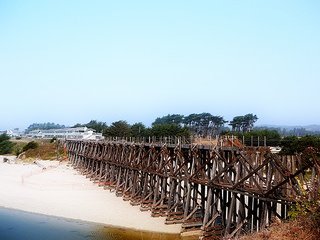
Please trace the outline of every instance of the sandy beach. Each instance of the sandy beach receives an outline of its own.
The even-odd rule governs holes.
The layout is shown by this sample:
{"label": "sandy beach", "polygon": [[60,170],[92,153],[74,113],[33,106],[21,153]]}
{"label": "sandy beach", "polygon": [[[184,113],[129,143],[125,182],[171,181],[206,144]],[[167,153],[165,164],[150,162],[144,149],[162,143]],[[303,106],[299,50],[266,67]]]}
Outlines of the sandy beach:
{"label": "sandy beach", "polygon": [[0,156],[0,206],[10,208],[49,215],[93,222],[120,227],[130,228],[139,230],[169,233],[179,233],[182,225],[164,225],[164,218],[155,218],[151,217],[150,212],[141,212],[138,207],[131,206],[128,202],[123,201],[121,197],[116,197],[115,194],[101,188],[80,174],[65,162],[60,164],[58,161],[37,161],[38,164],[8,163],[3,163],[3,156]]}

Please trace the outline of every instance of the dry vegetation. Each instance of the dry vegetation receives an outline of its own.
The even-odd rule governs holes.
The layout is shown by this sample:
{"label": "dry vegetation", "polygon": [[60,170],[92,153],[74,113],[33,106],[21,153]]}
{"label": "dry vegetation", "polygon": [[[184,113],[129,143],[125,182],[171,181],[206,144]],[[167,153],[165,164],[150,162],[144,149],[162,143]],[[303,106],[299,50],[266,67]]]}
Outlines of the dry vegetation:
{"label": "dry vegetation", "polygon": [[196,137],[198,138],[194,138],[192,141],[192,143],[200,145],[204,145],[213,146],[217,145],[217,140],[214,138],[210,139],[212,138],[206,138]]}
{"label": "dry vegetation", "polygon": [[317,195],[317,200],[309,200],[305,198],[304,200],[298,201],[294,208],[291,208],[289,215],[291,216],[291,220],[285,222],[275,221],[271,225],[271,226],[263,231],[256,233],[240,237],[239,240],[267,240],[265,239],[274,240],[296,240],[300,239],[307,240],[316,240],[320,239],[320,200]]}
{"label": "dry vegetation", "polygon": [[211,146],[215,146],[219,145],[226,146],[235,146],[241,148],[243,148],[244,145],[241,142],[237,137],[227,137],[219,139],[213,138],[208,137],[210,138],[195,137],[197,138],[193,138],[192,141],[193,144]]}
{"label": "dry vegetation", "polygon": [[[59,145],[59,150],[57,153],[57,146],[56,142],[50,142],[50,140],[35,140],[35,141],[38,145],[39,146],[34,149],[29,149],[21,154],[19,156],[20,159],[25,160],[43,159],[44,160],[56,160],[59,155],[59,159],[63,159],[65,158],[65,154],[62,147],[60,146]],[[25,142],[19,142],[18,144],[23,147],[24,146],[29,142],[27,141],[23,141]]]}
{"label": "dry vegetation", "polygon": [[309,240],[316,240],[320,239],[320,234],[319,225],[314,222],[311,218],[306,216],[295,220],[290,221],[283,223],[273,224],[270,228],[265,230],[258,233],[240,237],[241,240],[267,240],[265,239],[274,240],[302,240],[300,239]]}

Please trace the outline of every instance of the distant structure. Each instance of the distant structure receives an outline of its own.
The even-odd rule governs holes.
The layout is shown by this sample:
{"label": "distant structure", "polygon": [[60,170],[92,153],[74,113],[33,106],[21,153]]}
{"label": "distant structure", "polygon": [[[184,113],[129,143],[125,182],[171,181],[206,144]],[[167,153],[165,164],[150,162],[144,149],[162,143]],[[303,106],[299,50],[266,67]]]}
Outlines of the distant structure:
{"label": "distant structure", "polygon": [[0,134],[5,134],[9,136],[10,137],[19,137],[23,134],[19,131],[19,128],[16,128],[12,130],[8,130],[0,131]]}
{"label": "distant structure", "polygon": [[53,129],[43,130],[39,129],[37,130],[33,130],[27,133],[26,136],[28,138],[50,139],[54,138],[61,139],[69,139],[90,140],[100,140],[104,139],[104,138],[101,133],[96,133],[94,129],[89,128],[85,127],[77,127],[75,128],[71,128]]}

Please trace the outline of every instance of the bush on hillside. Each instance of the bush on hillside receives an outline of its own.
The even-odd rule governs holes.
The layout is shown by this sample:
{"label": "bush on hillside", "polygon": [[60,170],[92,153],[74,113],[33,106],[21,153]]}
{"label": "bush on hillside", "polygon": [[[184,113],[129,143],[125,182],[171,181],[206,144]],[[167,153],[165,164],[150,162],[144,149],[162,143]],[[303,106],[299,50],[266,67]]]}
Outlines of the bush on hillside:
{"label": "bush on hillside", "polygon": [[10,137],[6,134],[1,134],[0,137],[0,142],[6,141],[10,139]]}
{"label": "bush on hillside", "polygon": [[10,137],[9,136],[5,134],[1,134],[0,137],[0,154],[7,154],[11,153],[15,144],[9,141]]}
{"label": "bush on hillside", "polygon": [[39,146],[37,142],[33,141],[30,142],[23,147],[23,151],[26,151],[30,149],[35,149],[39,147],[37,146]]}
{"label": "bush on hillside", "polygon": [[314,148],[315,150],[320,151],[320,138],[316,136],[311,136],[307,135],[307,136],[300,137],[292,136],[286,137],[281,140],[281,144],[282,148],[281,154],[286,155],[292,155],[297,154],[302,152],[306,149],[310,147]]}
{"label": "bush on hillside", "polygon": [[11,153],[13,148],[15,144],[9,141],[5,140],[5,141],[0,142],[0,154],[7,154]]}

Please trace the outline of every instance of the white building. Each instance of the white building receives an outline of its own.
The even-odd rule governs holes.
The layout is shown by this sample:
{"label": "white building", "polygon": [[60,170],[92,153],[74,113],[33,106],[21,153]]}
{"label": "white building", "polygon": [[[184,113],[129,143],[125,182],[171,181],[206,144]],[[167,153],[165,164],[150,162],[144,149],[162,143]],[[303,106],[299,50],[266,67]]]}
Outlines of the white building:
{"label": "white building", "polygon": [[14,128],[16,129],[10,130],[0,131],[0,134],[5,134],[9,136],[10,137],[19,137],[23,134],[19,131],[19,128]]}
{"label": "white building", "polygon": [[104,138],[101,133],[95,133],[95,131],[96,130],[85,127],[79,127],[75,128],[67,128],[57,129],[39,130],[33,130],[26,134],[26,137],[31,138],[52,139],[52,138],[63,139],[72,139],[93,140],[100,140]]}

